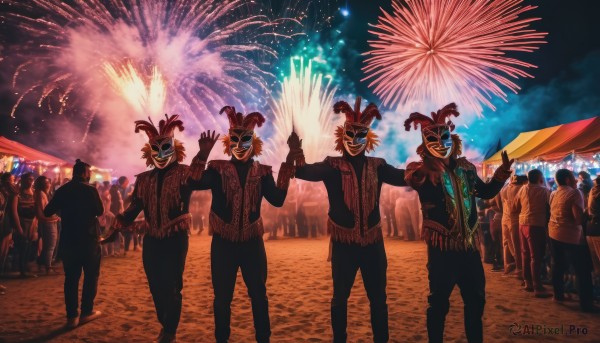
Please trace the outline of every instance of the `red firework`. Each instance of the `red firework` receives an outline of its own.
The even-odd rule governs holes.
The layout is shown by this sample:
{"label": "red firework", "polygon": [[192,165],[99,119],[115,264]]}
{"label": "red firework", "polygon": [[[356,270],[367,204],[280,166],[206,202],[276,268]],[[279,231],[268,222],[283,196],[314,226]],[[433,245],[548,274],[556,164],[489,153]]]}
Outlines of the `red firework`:
{"label": "red firework", "polygon": [[393,14],[383,11],[377,24],[369,32],[376,35],[379,39],[369,41],[372,50],[364,54],[369,56],[363,69],[376,95],[382,98],[384,105],[398,106],[409,101],[443,103],[453,101],[481,115],[483,104],[495,111],[491,101],[493,95],[507,101],[503,86],[516,94],[520,87],[513,81],[521,77],[534,77],[522,69],[537,67],[529,63],[506,56],[506,52],[532,52],[544,43],[545,32],[538,32],[530,28],[530,23],[541,18],[518,18],[538,6],[522,6],[522,0],[418,0],[406,1],[406,5],[402,5],[399,0],[393,0]]}

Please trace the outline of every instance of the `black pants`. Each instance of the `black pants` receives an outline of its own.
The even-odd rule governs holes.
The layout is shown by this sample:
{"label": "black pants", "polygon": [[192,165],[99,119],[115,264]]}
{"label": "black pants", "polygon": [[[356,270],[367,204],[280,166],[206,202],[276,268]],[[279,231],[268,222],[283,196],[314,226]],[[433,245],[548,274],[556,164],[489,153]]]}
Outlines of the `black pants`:
{"label": "black pants", "polygon": [[427,328],[430,342],[442,342],[446,316],[449,310],[449,298],[456,284],[459,287],[464,304],[464,322],[467,339],[471,343],[483,341],[482,319],[485,303],[485,277],[480,255],[477,251],[460,252],[456,251],[442,251],[438,248],[428,246],[428,264],[430,293],[428,297],[427,322]]}
{"label": "black pants", "polygon": [[123,231],[124,237],[124,248],[125,252],[129,251],[129,247],[131,242],[133,241],[133,246],[135,251],[136,250],[138,245],[138,236],[136,232],[129,231],[125,231],[124,233]]}
{"label": "black pants", "polygon": [[14,248],[14,252],[15,260],[17,261],[16,265],[21,275],[25,275],[28,271],[28,265],[32,252],[36,252],[37,249],[34,250],[34,242],[18,234],[13,234]]}
{"label": "black pants", "polygon": [[371,322],[375,342],[385,342],[389,341],[388,316],[388,310],[386,300],[386,281],[387,259],[383,241],[363,247],[355,244],[347,244],[336,242],[332,242],[332,258],[331,262],[334,293],[331,302],[331,320],[334,338],[334,342],[346,342],[347,336],[347,302],[356,277],[357,271],[360,269],[365,289],[370,302]]}
{"label": "black pants", "polygon": [[559,299],[564,298],[564,276],[565,272],[569,266],[569,261],[573,265],[576,273],[580,303],[582,308],[591,307],[593,302],[593,289],[591,273],[592,267],[592,263],[590,253],[587,244],[579,245],[565,243],[551,239],[551,244],[553,260],[552,269],[552,280],[555,297]]}
{"label": "black pants", "polygon": [[226,240],[217,234],[213,234],[211,249],[211,270],[214,293],[214,303],[215,335],[217,342],[227,342],[230,335],[231,306],[238,268],[241,269],[243,279],[247,287],[252,307],[256,342],[269,342],[271,333],[266,290],[267,268],[267,259],[263,241],[261,237],[256,238],[243,242],[234,242]]}
{"label": "black pants", "polygon": [[101,252],[101,248],[97,241],[92,238],[63,247],[61,254],[63,261],[63,266],[65,275],[64,290],[67,318],[74,318],[78,316],[78,300],[79,282],[83,270],[84,277],[81,301],[81,315],[86,315],[92,313],[94,300],[97,292],[97,288],[100,270]]}
{"label": "black pants", "polygon": [[157,317],[165,332],[171,334],[176,334],[177,328],[179,323],[182,305],[182,301],[183,275],[189,242],[187,232],[179,232],[172,236],[160,239],[152,237],[148,235],[144,235],[144,247],[142,255],[144,268],[148,281],[150,289],[155,306]]}

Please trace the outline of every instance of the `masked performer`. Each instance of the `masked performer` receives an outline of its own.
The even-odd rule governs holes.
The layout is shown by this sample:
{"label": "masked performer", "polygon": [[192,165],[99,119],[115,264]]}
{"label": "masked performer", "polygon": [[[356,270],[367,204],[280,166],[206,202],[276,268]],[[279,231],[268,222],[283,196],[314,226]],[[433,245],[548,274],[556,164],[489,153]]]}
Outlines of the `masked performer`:
{"label": "masked performer", "polygon": [[[360,269],[366,291],[370,302],[371,320],[375,342],[385,342],[389,340],[388,323],[388,311],[386,301],[386,278],[387,260],[384,247],[379,206],[379,200],[382,183],[405,187],[404,171],[388,165],[384,159],[364,156],[366,152],[372,151],[378,143],[377,135],[369,128],[374,118],[382,120],[376,105],[370,103],[361,113],[360,108],[361,98],[357,97],[354,108],[344,101],[337,102],[334,106],[334,113],[345,113],[345,123],[336,129],[336,150],[342,153],[342,156],[326,158],[323,162],[301,166],[302,160],[297,164],[295,177],[314,182],[323,181],[327,190],[329,202],[328,223],[328,231],[331,236],[332,246],[331,257],[334,294],[331,303],[331,317],[333,333],[335,342],[345,342],[347,338],[347,302],[358,270]],[[293,133],[290,142],[298,138]],[[295,151],[292,143],[291,149]]]}
{"label": "masked performer", "polygon": [[[226,106],[219,113],[226,113],[229,120],[229,134],[223,138],[224,151],[227,155],[232,156],[230,160],[211,160],[200,181],[200,189],[210,189],[213,197],[209,219],[209,232],[213,235],[211,247],[211,268],[214,296],[215,335],[217,342],[227,342],[230,335],[231,306],[238,268],[240,269],[251,300],[256,340],[260,342],[268,342],[271,334],[266,291],[267,267],[267,259],[262,237],[264,232],[260,210],[263,197],[276,207],[281,207],[285,200],[290,179],[294,172],[293,161],[298,157],[290,154],[280,168],[277,183],[275,183],[270,166],[263,165],[252,159],[261,153],[263,143],[254,131],[256,126],[260,127],[266,121],[258,111],[245,115],[236,112],[234,107]],[[301,151],[295,150],[300,155]]]}
{"label": "masked performer", "polygon": [[458,135],[452,133],[455,127],[448,117],[460,115],[453,102],[428,117],[419,113],[412,113],[404,123],[407,131],[420,125],[423,144],[416,149],[423,161],[410,163],[406,169],[406,182],[418,192],[424,217],[422,235],[428,246],[428,264],[430,293],[428,298],[429,306],[427,310],[427,326],[430,342],[443,342],[445,317],[449,309],[449,297],[455,285],[459,286],[463,298],[466,335],[469,342],[483,342],[482,322],[485,300],[485,278],[477,242],[477,232],[478,224],[475,198],[491,199],[499,192],[511,173],[510,168],[513,161],[509,161],[506,152],[502,152],[503,164],[497,169],[490,183],[485,183],[478,177],[475,166],[462,157],[462,144]]}
{"label": "masked performer", "polygon": [[183,274],[188,247],[188,238],[191,221],[189,206],[190,196],[194,187],[194,179],[199,179],[206,163],[207,158],[214,143],[214,131],[211,138],[209,133],[203,133],[199,141],[200,151],[189,166],[180,163],[185,156],[183,144],[173,137],[175,129],[183,130],[183,124],[176,114],[160,121],[158,130],[152,122],[135,121],[135,132],[144,131],[150,139],[142,149],[142,158],[154,169],[138,174],[130,204],[123,214],[117,216],[117,227],[121,229],[132,224],[138,215],[143,210],[145,219],[148,224],[143,243],[143,263],[159,321],[162,326],[157,342],[174,342],[176,332],[180,318],[182,302]]}

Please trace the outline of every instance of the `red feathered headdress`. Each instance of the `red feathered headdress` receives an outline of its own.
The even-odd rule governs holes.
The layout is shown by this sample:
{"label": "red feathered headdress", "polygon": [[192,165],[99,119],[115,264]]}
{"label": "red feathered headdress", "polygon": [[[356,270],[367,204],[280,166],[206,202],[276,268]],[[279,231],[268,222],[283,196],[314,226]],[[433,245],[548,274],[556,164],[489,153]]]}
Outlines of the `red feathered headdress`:
{"label": "red feathered headdress", "polygon": [[158,130],[154,125],[151,119],[148,117],[149,121],[141,120],[135,121],[135,132],[143,131],[146,133],[150,140],[158,138],[167,137],[174,137],[174,131],[177,127],[181,131],[185,130],[184,129],[182,121],[178,119],[179,115],[176,114],[169,117],[166,113],[165,115],[165,119],[160,121]]}
{"label": "red feathered headdress", "polygon": [[450,131],[454,131],[455,127],[454,123],[448,119],[451,115],[457,117],[461,114],[457,111],[457,107],[455,103],[451,103],[436,112],[431,112],[431,117],[428,117],[422,114],[417,112],[411,113],[409,117],[404,124],[406,131],[410,131],[411,125],[416,130],[419,124],[422,132],[426,127],[437,126],[448,126],[450,129]]}
{"label": "red feathered headdress", "polygon": [[265,120],[264,116],[258,112],[254,112],[250,113],[245,116],[242,113],[236,112],[235,107],[231,106],[226,106],[221,109],[219,113],[221,114],[225,112],[229,118],[230,129],[235,129],[254,130],[255,126],[261,127]]}
{"label": "red feathered headdress", "polygon": [[354,111],[347,102],[343,101],[339,101],[334,104],[334,112],[337,114],[344,113],[346,117],[346,122],[350,123],[354,123],[361,124],[366,126],[370,126],[374,118],[375,118],[381,121],[382,117],[375,104],[371,103],[361,112],[360,110],[361,100],[362,100],[360,96],[358,96],[355,102]]}

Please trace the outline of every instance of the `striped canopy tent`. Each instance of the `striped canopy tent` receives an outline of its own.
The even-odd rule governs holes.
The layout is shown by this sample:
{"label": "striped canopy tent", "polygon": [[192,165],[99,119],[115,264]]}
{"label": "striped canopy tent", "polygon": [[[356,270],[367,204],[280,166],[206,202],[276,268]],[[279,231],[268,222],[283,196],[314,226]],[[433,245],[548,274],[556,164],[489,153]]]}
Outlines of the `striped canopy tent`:
{"label": "striped canopy tent", "polygon": [[59,158],[46,153],[42,152],[20,143],[7,139],[6,137],[0,136],[0,155],[9,156],[13,156],[22,158],[31,163],[40,163],[46,165],[52,165],[61,166],[67,164],[67,162]]}
{"label": "striped canopy tent", "polygon": [[[519,168],[526,170],[526,166],[544,169],[546,173],[550,172],[563,161],[569,157],[573,161],[581,161],[581,169],[588,167],[597,168],[598,161],[594,161],[594,156],[600,152],[600,116],[591,118],[520,134],[502,150],[506,150],[510,158],[515,159],[515,167],[519,173]],[[483,162],[483,171],[485,175],[490,175],[497,166],[501,164],[501,153],[500,151]]]}

